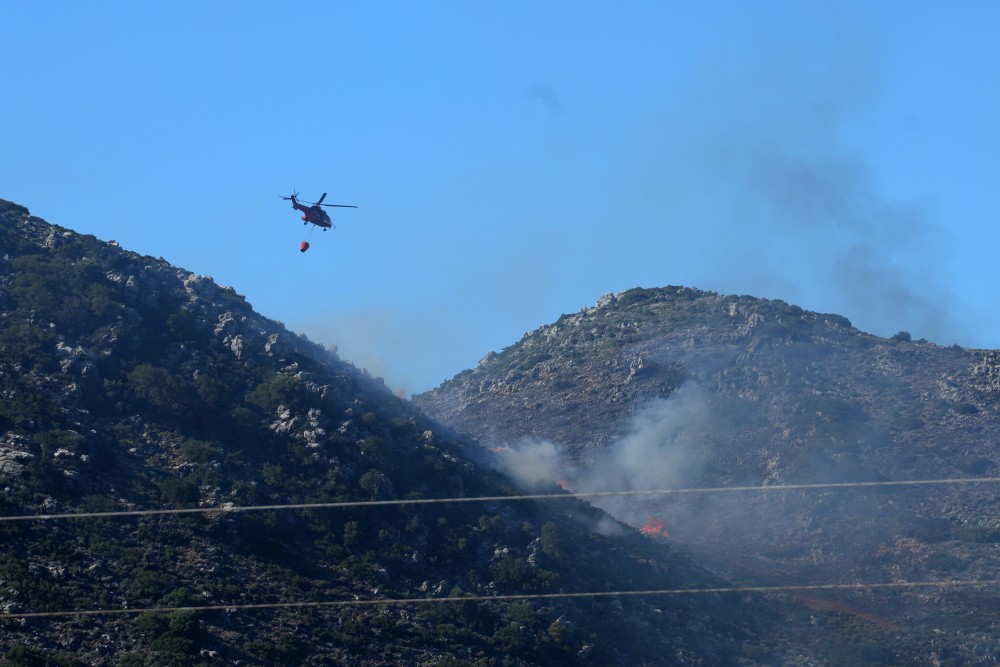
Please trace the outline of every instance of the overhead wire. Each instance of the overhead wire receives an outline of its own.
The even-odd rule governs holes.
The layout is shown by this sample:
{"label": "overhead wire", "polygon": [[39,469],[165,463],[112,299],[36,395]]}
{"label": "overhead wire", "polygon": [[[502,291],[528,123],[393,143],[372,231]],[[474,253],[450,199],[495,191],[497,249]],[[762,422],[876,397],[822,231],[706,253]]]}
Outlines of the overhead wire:
{"label": "overhead wire", "polygon": [[223,505],[207,507],[104,511],[0,516],[0,522],[34,521],[133,517],[165,515],[205,514],[315,509],[337,509],[444,504],[485,503],[490,502],[558,500],[633,496],[631,497],[744,492],[767,492],[807,490],[974,484],[1000,484],[1000,477],[965,478],[853,482],[839,482],[744,486],[682,488],[612,491],[568,491],[556,493],[439,498],[423,498],[318,502],[258,505]]}
{"label": "overhead wire", "polygon": [[723,594],[780,593],[827,591],[921,588],[946,588],[980,586],[994,586],[1000,584],[1000,579],[962,580],[868,583],[821,584],[657,589],[644,590],[506,594],[481,596],[472,595],[437,597],[375,599],[228,604],[193,606],[155,607],[36,612],[3,611],[0,618],[42,618],[140,614],[147,613],[226,611],[310,608],[364,607],[463,602],[502,602],[558,599]]}
{"label": "overhead wire", "polygon": [[[1000,579],[871,583],[859,583],[657,589],[629,591],[607,591],[509,594],[482,596],[471,595],[436,597],[226,604],[193,606],[128,608],[35,612],[4,611],[0,618],[44,618],[177,612],[182,611],[196,612],[365,606],[383,606],[461,602],[478,602],[612,597],[662,596],[737,593],[788,593],[816,591],[898,589],[927,587],[944,588],[999,585]],[[135,517],[143,516],[316,509],[330,509],[512,501],[581,499],[606,497],[807,490],[1000,483],[1000,477],[813,483],[773,485],[681,488],[628,491],[572,492],[452,498],[433,498],[323,502],[240,506],[228,505],[209,507],[0,516],[0,522]]]}

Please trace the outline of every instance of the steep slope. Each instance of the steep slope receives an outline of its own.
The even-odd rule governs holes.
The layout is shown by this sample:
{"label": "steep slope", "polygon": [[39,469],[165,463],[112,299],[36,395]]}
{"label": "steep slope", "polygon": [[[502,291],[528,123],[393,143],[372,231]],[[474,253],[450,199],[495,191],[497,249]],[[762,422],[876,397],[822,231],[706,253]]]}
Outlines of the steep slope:
{"label": "steep slope", "polygon": [[[479,447],[443,432],[420,412],[332,353],[260,315],[235,291],[165,263],[46,223],[16,204],[0,201],[0,540],[0,655],[15,665],[350,664],[475,665],[792,663],[826,649],[790,641],[798,626],[779,603],[744,594],[561,596],[557,594],[697,588],[726,585],[675,546],[647,538],[578,500],[402,504],[419,499],[505,497],[519,493],[507,477],[477,466],[469,457]],[[77,518],[10,520],[19,516],[380,501],[377,506]],[[75,610],[174,609],[126,614],[63,614]],[[438,603],[386,602],[430,597]]]}
{"label": "steep slope", "polygon": [[[672,287],[629,290],[523,336],[522,340],[413,401],[442,423],[500,449],[496,465],[524,475],[526,461],[532,461],[531,476],[558,479],[581,491],[770,486],[774,491],[708,491],[602,502],[619,519],[665,529],[675,541],[703,549],[715,570],[769,584],[992,580],[1000,569],[1000,525],[995,510],[1000,488],[995,482],[933,485],[855,486],[777,490],[792,485],[995,477],[1000,459],[1000,353],[915,342],[904,331],[887,340],[858,331],[844,317],[814,313],[780,302]],[[994,661],[1000,636],[996,586],[929,587],[809,597],[811,606],[846,610],[865,623],[886,652],[873,655],[872,663]]]}

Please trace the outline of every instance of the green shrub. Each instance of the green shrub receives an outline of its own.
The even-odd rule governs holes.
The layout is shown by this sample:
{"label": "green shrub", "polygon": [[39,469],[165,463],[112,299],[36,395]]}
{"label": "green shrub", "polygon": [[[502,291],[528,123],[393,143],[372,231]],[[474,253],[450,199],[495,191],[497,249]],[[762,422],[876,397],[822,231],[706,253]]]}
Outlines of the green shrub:
{"label": "green shrub", "polygon": [[557,559],[561,558],[562,554],[563,542],[558,526],[552,522],[548,522],[542,526],[540,541],[543,553],[552,558]]}
{"label": "green shrub", "polygon": [[193,438],[186,438],[180,442],[179,448],[182,455],[189,461],[196,463],[209,463],[219,458],[222,454],[219,448],[203,440],[197,440]]}
{"label": "green shrub", "polygon": [[197,406],[196,393],[191,385],[167,370],[144,362],[135,367],[127,376],[127,385],[137,397],[155,410],[163,413],[186,417]]}
{"label": "green shrub", "polygon": [[292,407],[300,405],[304,399],[303,385],[296,377],[285,374],[276,374],[270,379],[261,383],[251,391],[246,400],[250,404],[259,408],[268,414],[272,413],[281,405]]}
{"label": "green shrub", "polygon": [[183,507],[192,505],[197,503],[200,498],[200,493],[198,487],[188,480],[171,477],[164,480],[159,483],[159,488],[164,499],[176,506]]}

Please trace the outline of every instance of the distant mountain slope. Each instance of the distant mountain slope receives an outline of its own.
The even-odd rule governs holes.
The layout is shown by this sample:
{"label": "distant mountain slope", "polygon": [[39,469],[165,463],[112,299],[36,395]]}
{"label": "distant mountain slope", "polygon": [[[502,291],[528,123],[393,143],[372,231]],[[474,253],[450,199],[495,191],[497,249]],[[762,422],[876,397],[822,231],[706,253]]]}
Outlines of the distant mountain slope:
{"label": "distant mountain slope", "polygon": [[[648,538],[579,501],[463,503],[0,522],[0,656],[11,665],[347,664],[351,665],[788,664],[829,653],[832,635],[844,651],[857,644],[841,632],[792,641],[808,619],[780,602],[738,594],[582,597],[252,610],[238,608],[248,604],[341,601],[700,588],[727,585],[673,545]],[[445,433],[415,408],[333,354],[255,312],[241,295],[209,279],[34,218],[21,206],[0,200],[0,517],[208,507],[517,495],[509,478],[478,466],[468,457],[479,448]],[[231,610],[24,618],[24,613],[207,606],[231,606]]]}
{"label": "distant mountain slope", "polygon": [[[413,399],[428,415],[499,450],[497,465],[518,474],[539,478],[559,479],[574,489],[603,491],[926,480],[996,476],[1000,467],[1000,353],[915,342],[904,331],[887,340],[858,331],[845,317],[809,312],[782,302],[670,287],[629,290],[528,334],[502,352],[488,354],[478,366]],[[717,571],[773,584],[974,580],[995,578],[1000,568],[1000,484],[978,483],[699,493],[601,502],[613,514],[638,526],[653,519],[677,541],[705,550]],[[878,618],[887,630],[874,664],[916,661],[927,664],[982,662],[984,645],[1000,646],[997,586],[959,589],[917,589],[836,596],[823,603],[855,612],[857,619]],[[957,629],[942,641],[940,627]]]}

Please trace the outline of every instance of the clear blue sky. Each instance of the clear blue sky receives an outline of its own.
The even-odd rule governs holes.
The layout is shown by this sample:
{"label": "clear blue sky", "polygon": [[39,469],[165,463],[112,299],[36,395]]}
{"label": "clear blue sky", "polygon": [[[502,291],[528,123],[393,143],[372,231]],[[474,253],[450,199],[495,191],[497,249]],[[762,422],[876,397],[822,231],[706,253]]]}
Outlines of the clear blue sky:
{"label": "clear blue sky", "polygon": [[[784,300],[809,309],[846,315],[861,329],[887,336],[902,330],[944,345],[1000,348],[1000,281],[996,280],[1000,229],[1000,2],[538,2],[47,2],[6,2],[0,12],[0,197],[18,202],[49,221],[170,262],[234,287],[260,312],[321,343],[338,345],[342,356],[408,392],[424,391],[561,314],[594,304],[604,292],[675,284]],[[360,206],[333,211],[337,230],[309,232],[281,196],[295,188],[304,196]]]}

